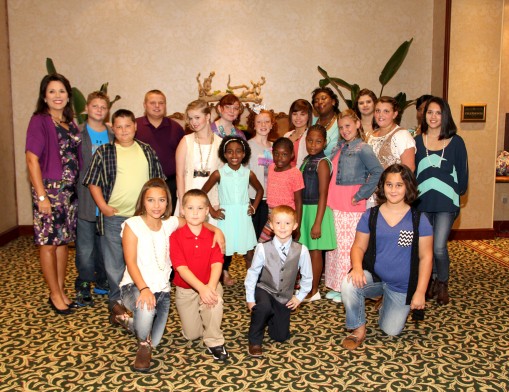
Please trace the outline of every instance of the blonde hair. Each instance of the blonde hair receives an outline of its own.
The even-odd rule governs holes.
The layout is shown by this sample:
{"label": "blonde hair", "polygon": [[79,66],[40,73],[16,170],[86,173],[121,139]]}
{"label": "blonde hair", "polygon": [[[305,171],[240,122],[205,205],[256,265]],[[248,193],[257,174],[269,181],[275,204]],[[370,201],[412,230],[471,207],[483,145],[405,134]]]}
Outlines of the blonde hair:
{"label": "blonde hair", "polygon": [[281,205],[274,207],[271,211],[270,215],[270,219],[271,223],[276,214],[286,214],[292,216],[295,223],[297,220],[297,216],[296,212],[293,208],[286,205]]}
{"label": "blonde hair", "polygon": [[355,122],[359,122],[360,126],[357,130],[359,138],[361,138],[362,141],[366,141],[366,137],[364,131],[362,127],[362,123],[361,121],[354,110],[351,109],[347,109],[338,114],[338,123],[340,119],[342,119],[348,117],[353,121]]}
{"label": "blonde hair", "polygon": [[187,105],[186,110],[186,114],[191,110],[200,110],[202,113],[207,114],[211,114],[211,109],[207,102],[203,100],[198,99],[191,102]]}

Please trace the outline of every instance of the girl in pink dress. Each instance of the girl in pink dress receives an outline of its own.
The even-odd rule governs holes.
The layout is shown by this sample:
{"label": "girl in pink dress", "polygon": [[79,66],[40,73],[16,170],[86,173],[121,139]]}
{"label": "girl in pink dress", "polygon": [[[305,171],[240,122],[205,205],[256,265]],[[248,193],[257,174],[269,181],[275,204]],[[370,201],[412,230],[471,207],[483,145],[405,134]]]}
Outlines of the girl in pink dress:
{"label": "girl in pink dress", "polygon": [[365,143],[360,120],[353,110],[348,109],[338,115],[338,126],[341,137],[335,150],[332,154],[332,164],[333,172],[329,187],[327,204],[333,211],[336,232],[337,248],[326,254],[325,273],[325,285],[332,289],[325,297],[336,302],[341,302],[341,283],[351,268],[350,250],[354,240],[357,224],[362,214],[366,209],[366,200],[374,191],[383,169],[371,147]]}

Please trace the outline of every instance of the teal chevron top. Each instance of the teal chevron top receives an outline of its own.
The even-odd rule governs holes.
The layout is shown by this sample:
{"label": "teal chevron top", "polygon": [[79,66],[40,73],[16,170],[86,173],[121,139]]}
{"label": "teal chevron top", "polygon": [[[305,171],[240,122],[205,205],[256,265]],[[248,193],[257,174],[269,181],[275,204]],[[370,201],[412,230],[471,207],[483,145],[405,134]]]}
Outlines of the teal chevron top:
{"label": "teal chevron top", "polygon": [[415,139],[416,143],[416,176],[418,184],[419,196],[416,203],[418,210],[426,212],[455,212],[459,210],[460,206],[460,196],[466,192],[468,184],[468,161],[466,148],[463,140],[459,135],[454,135],[449,143],[446,147],[442,159],[442,150],[434,151],[428,151],[429,155],[427,157],[422,135],[418,135]]}

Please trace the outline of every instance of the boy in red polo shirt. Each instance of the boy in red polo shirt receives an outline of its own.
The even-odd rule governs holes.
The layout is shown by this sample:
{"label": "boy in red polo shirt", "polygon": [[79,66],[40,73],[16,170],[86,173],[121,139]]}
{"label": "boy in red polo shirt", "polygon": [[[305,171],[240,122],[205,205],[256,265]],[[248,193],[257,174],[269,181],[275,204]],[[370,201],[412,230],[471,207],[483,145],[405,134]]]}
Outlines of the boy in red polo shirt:
{"label": "boy in red polo shirt", "polygon": [[212,355],[215,360],[224,361],[229,357],[224,344],[224,338],[221,328],[223,309],[223,290],[219,281],[222,271],[222,267],[224,259],[218,245],[212,247],[214,233],[203,226],[209,211],[209,201],[206,193],[197,189],[193,189],[185,193],[182,201],[184,217],[187,223],[184,227],[174,231],[170,238],[170,257],[175,271],[174,284],[176,288],[175,301],[182,325],[182,332],[185,338],[192,340],[202,337],[208,353]]}

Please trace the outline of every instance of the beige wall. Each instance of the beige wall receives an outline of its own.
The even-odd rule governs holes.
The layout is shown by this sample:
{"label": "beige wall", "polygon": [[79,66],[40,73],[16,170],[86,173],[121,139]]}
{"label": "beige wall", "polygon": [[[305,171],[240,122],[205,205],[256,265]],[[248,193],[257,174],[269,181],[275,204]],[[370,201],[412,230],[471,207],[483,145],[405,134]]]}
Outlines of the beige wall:
{"label": "beige wall", "polygon": [[0,182],[2,189],[0,193],[0,205],[2,209],[0,223],[0,234],[17,227],[16,200],[16,179],[14,161],[14,148],[12,114],[11,85],[9,58],[9,44],[6,0],[0,0],[0,83],[1,87],[0,92],[0,141]]}
{"label": "beige wall", "polygon": [[[477,0],[453,0],[452,4],[449,87],[449,102],[454,118],[461,129],[459,133],[465,140],[469,156],[470,180],[467,196],[461,199],[465,206],[460,217],[459,228],[492,228],[495,181],[495,158],[498,128],[498,109],[502,22],[504,0],[486,0],[481,2]],[[485,123],[459,123],[461,103],[482,102],[487,103],[487,119]]]}
{"label": "beige wall", "polygon": [[[14,1],[8,3],[9,9],[16,159],[18,180],[19,222],[24,225],[31,223],[29,188],[24,161],[24,143],[27,124],[35,103],[38,85],[45,71],[45,57],[52,57],[58,69],[86,94],[109,80],[111,94],[120,94],[122,99],[115,107],[126,107],[141,115],[143,94],[149,89],[160,88],[169,95],[169,112],[184,110],[187,103],[197,97],[196,76],[199,71],[203,75],[215,70],[213,89],[224,89],[229,73],[234,84],[246,83],[263,75],[268,79],[262,90],[265,104],[278,111],[287,111],[291,102],[300,97],[308,98],[321,77],[315,68],[320,65],[333,75],[372,89],[378,94],[380,88],[378,77],[388,58],[403,41],[415,37],[406,62],[383,92],[390,95],[404,90],[411,99],[430,90],[432,54],[433,2],[414,0],[400,0],[375,1],[291,0],[266,1],[200,0],[187,1],[133,0],[88,1],[38,0]],[[407,124],[413,124],[415,114],[412,109]]]}

